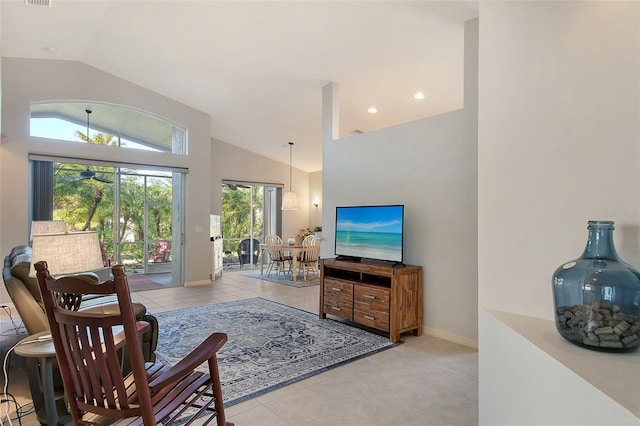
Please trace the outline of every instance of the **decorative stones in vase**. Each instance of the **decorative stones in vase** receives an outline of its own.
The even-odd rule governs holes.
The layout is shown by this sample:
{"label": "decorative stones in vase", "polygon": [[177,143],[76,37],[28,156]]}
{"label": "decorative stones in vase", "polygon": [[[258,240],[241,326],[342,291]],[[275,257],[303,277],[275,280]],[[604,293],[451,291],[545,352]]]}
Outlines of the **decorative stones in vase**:
{"label": "decorative stones in vase", "polygon": [[588,240],[582,256],[558,267],[554,273],[552,281],[555,309],[556,327],[561,336],[573,343],[586,348],[612,352],[620,352],[634,350],[640,346],[640,272],[619,258],[613,243],[614,221],[588,221]]}

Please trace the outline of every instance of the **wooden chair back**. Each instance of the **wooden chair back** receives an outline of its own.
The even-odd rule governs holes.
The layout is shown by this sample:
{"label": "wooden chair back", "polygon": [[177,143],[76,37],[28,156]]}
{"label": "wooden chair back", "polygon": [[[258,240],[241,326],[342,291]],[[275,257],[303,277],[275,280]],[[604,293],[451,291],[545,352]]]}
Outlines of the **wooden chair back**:
{"label": "wooden chair back", "polygon": [[302,242],[304,249],[301,253],[301,261],[306,262],[310,262],[317,261],[319,255],[320,245],[320,240],[316,236],[312,235],[307,235]]}
{"label": "wooden chair back", "polygon": [[[74,419],[81,419],[86,411],[109,417],[120,418],[136,416],[144,416],[150,422],[154,420],[150,395],[148,387],[138,387],[135,403],[131,403],[128,394],[130,383],[126,383],[120,367],[121,363],[117,352],[123,341],[116,341],[116,336],[123,336],[130,347],[140,348],[140,339],[137,327],[145,328],[145,324],[136,324],[123,266],[113,268],[115,280],[99,283],[84,276],[69,276],[55,279],[50,276],[45,263],[37,262],[36,267],[46,313],[50,323],[52,335],[68,400]],[[62,307],[55,296],[60,294],[72,294],[76,295],[89,294],[117,294],[120,312],[116,314],[84,314]],[[146,382],[145,368],[141,350],[128,350],[135,382]]]}
{"label": "wooden chair back", "polygon": [[274,265],[278,265],[278,277],[281,271],[285,270],[285,265],[288,264],[291,270],[291,265],[292,257],[288,255],[281,249],[282,243],[282,239],[277,235],[270,235],[265,238],[265,242],[267,250],[269,257],[269,264],[267,268],[267,277],[270,274],[274,266]]}
{"label": "wooden chair back", "polygon": [[300,254],[299,263],[299,267],[303,272],[303,278],[306,282],[308,271],[312,271],[319,272],[318,263],[320,248],[320,239],[313,235],[306,236],[302,243],[303,249]]}
{"label": "wooden chair back", "polygon": [[270,235],[265,238],[265,242],[267,249],[268,254],[273,261],[282,261],[284,258],[284,254],[281,249],[282,242],[281,238],[277,235]]}
{"label": "wooden chair back", "polygon": [[275,235],[270,235],[265,238],[265,244],[274,246],[278,246],[282,245],[282,240],[280,237],[280,236],[273,234]]}

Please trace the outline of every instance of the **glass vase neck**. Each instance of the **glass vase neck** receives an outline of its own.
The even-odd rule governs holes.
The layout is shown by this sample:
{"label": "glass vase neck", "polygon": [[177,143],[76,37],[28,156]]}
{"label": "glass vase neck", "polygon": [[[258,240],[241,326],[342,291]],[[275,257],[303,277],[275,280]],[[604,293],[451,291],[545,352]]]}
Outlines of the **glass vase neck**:
{"label": "glass vase neck", "polygon": [[619,258],[614,246],[613,239],[614,221],[588,221],[588,241],[582,257],[587,258],[607,259],[618,260]]}

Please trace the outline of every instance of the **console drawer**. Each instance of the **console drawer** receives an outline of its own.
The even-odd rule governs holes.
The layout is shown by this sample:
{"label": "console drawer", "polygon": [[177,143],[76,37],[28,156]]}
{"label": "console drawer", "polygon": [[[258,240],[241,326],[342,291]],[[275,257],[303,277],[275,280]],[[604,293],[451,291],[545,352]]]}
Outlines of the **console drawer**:
{"label": "console drawer", "polygon": [[325,313],[351,320],[353,315],[353,284],[337,280],[326,278],[324,285],[324,304],[323,308]]}
{"label": "console drawer", "polygon": [[380,311],[387,312],[389,311],[390,295],[389,289],[387,288],[362,284],[358,284],[354,286],[354,302],[359,302],[364,306],[373,311]]}
{"label": "console drawer", "polygon": [[374,313],[366,312],[356,309],[354,309],[353,316],[353,321],[360,324],[383,331],[388,332],[390,331],[389,322],[389,314],[387,313],[378,312]]}
{"label": "console drawer", "polygon": [[388,332],[389,328],[390,296],[389,289],[380,287],[359,284],[354,286],[354,307],[353,318],[354,322]]}

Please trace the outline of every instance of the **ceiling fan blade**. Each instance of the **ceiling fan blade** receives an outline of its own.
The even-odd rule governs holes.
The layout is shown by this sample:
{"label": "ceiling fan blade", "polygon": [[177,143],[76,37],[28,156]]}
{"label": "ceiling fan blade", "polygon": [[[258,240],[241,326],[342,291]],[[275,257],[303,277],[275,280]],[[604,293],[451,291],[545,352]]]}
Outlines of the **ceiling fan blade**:
{"label": "ceiling fan blade", "polygon": [[231,190],[235,191],[241,188],[247,189],[251,187],[243,184],[225,183],[223,183],[223,186],[225,186]]}
{"label": "ceiling fan blade", "polygon": [[94,176],[91,178],[97,181],[105,183],[110,183],[108,184],[114,183],[111,180],[97,176]]}

